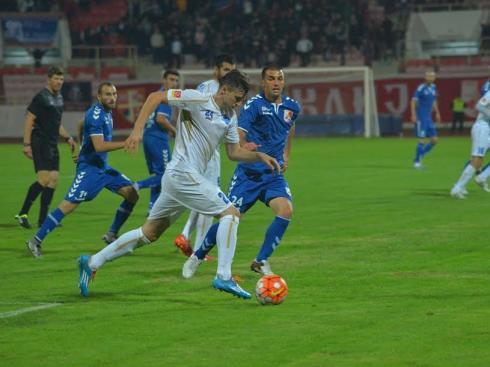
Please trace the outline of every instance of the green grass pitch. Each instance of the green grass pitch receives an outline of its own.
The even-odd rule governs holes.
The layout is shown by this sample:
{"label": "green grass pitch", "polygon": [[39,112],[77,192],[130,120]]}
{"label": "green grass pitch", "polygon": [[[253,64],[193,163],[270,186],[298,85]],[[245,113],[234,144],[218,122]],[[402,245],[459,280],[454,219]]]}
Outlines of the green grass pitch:
{"label": "green grass pitch", "polygon": [[[416,142],[412,139],[295,139],[288,177],[294,197],[294,220],[270,264],[289,283],[289,296],[281,306],[260,306],[254,299],[246,301],[213,290],[210,285],[216,269],[216,262],[202,264],[194,280],[182,280],[181,267],[185,259],[172,244],[186,218],[182,218],[155,243],[103,267],[92,284],[90,297],[84,300],[78,294],[76,258],[83,253],[94,253],[103,247],[100,237],[108,227],[120,198],[106,191],[65,219],[63,225],[44,241],[44,259],[33,259],[23,244],[35,231],[19,228],[12,219],[34,177],[31,162],[22,156],[20,145],[1,145],[0,296],[0,365],[5,366],[384,366],[490,366],[490,266],[489,229],[490,197],[472,182],[468,187],[470,194],[466,200],[450,199],[449,191],[459,175],[469,153],[469,138],[444,138],[424,161],[426,168],[417,172],[411,165]],[[233,270],[243,278],[242,287],[252,292],[259,277],[248,269],[273,215],[260,203],[242,218]],[[142,153],[134,155],[116,151],[109,156],[111,164],[135,180],[147,176]],[[61,180],[52,207],[62,199],[75,172],[66,145],[62,146]],[[145,192],[123,230],[134,229],[144,221],[149,193]],[[222,182],[227,185],[234,164],[225,162]],[[37,222],[38,203],[31,210],[30,221]]]}

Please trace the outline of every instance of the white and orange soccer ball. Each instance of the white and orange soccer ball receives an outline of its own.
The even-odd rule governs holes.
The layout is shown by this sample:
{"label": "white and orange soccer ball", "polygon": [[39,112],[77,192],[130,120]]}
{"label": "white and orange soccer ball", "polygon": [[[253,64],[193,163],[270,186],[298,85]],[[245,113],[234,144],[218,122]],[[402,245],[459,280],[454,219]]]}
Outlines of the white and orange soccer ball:
{"label": "white and orange soccer ball", "polygon": [[288,294],[288,288],[287,284],[284,279],[280,276],[275,274],[265,275],[258,280],[256,287],[256,297],[258,302],[263,305],[277,305],[283,302]]}

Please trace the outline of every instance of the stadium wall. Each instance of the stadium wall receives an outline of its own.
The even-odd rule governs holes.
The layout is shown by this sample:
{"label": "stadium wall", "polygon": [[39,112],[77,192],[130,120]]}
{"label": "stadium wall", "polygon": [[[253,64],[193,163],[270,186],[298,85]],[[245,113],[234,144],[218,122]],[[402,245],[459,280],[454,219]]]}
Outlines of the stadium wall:
{"label": "stadium wall", "polygon": [[[363,109],[362,87],[360,82],[349,82],[295,84],[289,86],[287,93],[302,103],[303,114],[297,128],[300,135],[317,135],[350,134],[357,135],[362,129],[362,124],[358,121]],[[392,125],[410,121],[410,101],[415,90],[423,80],[418,77],[398,76],[375,80],[375,85],[381,129],[385,135],[396,135],[400,130]],[[485,75],[452,76],[440,76],[437,81],[442,122],[441,127],[449,126],[452,119],[451,102],[459,94],[466,103],[465,120],[470,122],[477,116],[474,106],[478,99],[480,87],[486,79]],[[130,128],[148,94],[159,87],[158,83],[140,82],[118,82],[118,107],[114,114],[114,125],[116,133],[123,134]],[[21,138],[26,104],[0,106],[0,111],[3,115],[0,132],[0,138]],[[90,98],[82,102],[70,101],[79,111],[66,111],[63,116],[63,124],[74,134],[76,122],[83,118],[83,111],[90,103]],[[31,97],[40,87],[36,86],[34,90],[28,92]],[[78,95],[87,97],[85,93],[76,93]],[[304,130],[300,126],[302,121],[305,125]]]}

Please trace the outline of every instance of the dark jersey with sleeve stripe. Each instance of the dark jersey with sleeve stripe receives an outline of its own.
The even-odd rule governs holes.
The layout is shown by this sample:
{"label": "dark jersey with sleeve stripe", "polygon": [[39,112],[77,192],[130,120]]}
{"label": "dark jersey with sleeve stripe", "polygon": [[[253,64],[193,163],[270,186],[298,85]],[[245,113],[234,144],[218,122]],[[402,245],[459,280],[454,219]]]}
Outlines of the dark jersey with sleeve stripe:
{"label": "dark jersey with sleeve stripe", "polygon": [[46,143],[51,144],[56,144],[59,136],[59,129],[64,105],[61,93],[53,94],[46,88],[43,88],[40,92],[36,94],[27,108],[28,111],[32,113],[35,117],[32,133],[32,135]]}

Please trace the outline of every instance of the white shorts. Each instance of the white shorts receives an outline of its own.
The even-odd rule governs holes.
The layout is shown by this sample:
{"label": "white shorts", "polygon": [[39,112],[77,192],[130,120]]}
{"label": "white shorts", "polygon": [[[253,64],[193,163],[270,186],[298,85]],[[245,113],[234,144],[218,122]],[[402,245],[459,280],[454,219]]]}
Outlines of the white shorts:
{"label": "white shorts", "polygon": [[220,155],[219,151],[216,150],[212,157],[209,161],[204,175],[206,179],[213,183],[217,183],[218,186],[220,186]]}
{"label": "white shorts", "polygon": [[166,170],[162,179],[161,192],[153,207],[150,212],[148,219],[152,219],[169,218],[171,223],[177,219],[186,209],[190,209],[202,214],[214,216],[224,211],[233,205],[227,197],[215,183],[209,181],[203,176],[194,172],[187,172],[171,170]]}
{"label": "white shorts", "polygon": [[484,157],[486,152],[489,147],[490,140],[490,127],[488,123],[477,119],[471,130],[472,144],[471,156]]}

